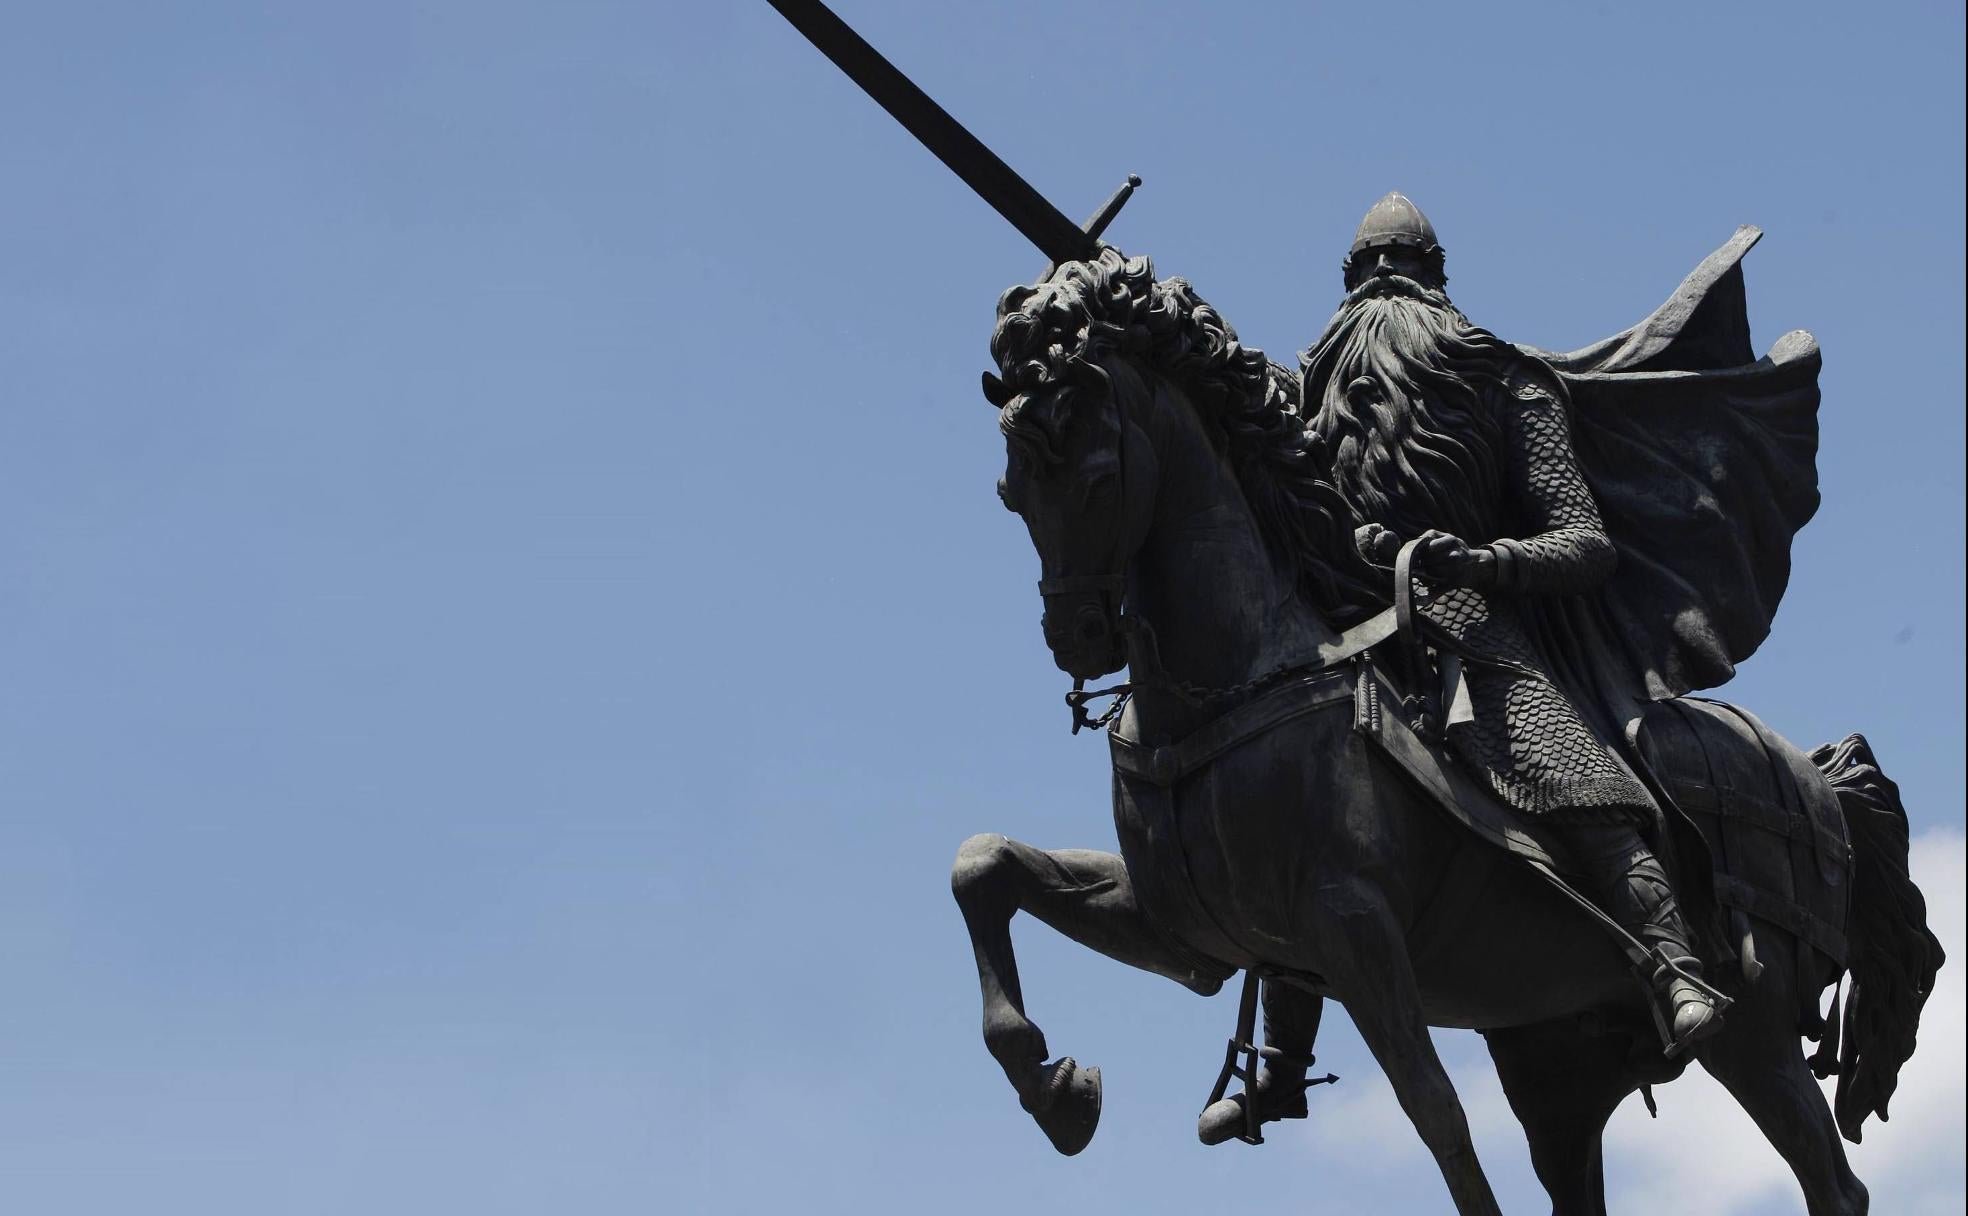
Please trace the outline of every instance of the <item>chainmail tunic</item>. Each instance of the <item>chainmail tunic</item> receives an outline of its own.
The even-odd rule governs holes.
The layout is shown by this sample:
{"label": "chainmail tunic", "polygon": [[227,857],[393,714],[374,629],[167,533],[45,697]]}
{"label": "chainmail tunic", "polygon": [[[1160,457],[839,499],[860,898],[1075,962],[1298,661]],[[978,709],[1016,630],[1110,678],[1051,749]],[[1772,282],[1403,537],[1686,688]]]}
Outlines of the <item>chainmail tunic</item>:
{"label": "chainmail tunic", "polygon": [[1501,452],[1505,462],[1505,500],[1496,514],[1498,537],[1464,537],[1471,545],[1496,542],[1498,582],[1488,589],[1424,589],[1417,599],[1419,609],[1472,651],[1519,663],[1537,676],[1471,662],[1464,667],[1475,720],[1451,726],[1451,747],[1515,808],[1561,822],[1571,820],[1651,820],[1654,803],[1638,779],[1607,750],[1549,675],[1550,664],[1535,644],[1517,600],[1518,596],[1567,595],[1588,591],[1609,576],[1618,558],[1573,453],[1563,405],[1543,378],[1519,374],[1488,394],[1503,417]]}

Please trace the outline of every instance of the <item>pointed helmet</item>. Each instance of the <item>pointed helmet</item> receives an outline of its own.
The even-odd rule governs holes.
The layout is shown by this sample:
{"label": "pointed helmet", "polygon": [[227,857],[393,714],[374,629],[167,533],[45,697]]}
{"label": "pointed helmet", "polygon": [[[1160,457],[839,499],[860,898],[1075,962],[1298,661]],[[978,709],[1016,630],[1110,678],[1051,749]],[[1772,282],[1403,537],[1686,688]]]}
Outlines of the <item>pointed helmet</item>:
{"label": "pointed helmet", "polygon": [[1361,221],[1349,253],[1349,259],[1368,249],[1391,245],[1409,246],[1426,252],[1439,251],[1435,230],[1427,218],[1411,200],[1399,192],[1390,192],[1372,206]]}

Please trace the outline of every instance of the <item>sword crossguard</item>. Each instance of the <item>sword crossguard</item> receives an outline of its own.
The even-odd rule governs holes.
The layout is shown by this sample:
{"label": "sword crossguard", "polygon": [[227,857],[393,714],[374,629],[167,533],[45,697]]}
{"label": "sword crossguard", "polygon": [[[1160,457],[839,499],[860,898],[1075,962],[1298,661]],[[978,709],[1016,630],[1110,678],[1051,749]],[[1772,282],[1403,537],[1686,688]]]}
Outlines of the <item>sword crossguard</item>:
{"label": "sword crossguard", "polygon": [[[1125,205],[1136,188],[1142,184],[1141,176],[1130,173],[1124,182],[1108,199],[1097,212],[1082,225],[1083,231],[1097,243],[1100,237]],[[1057,262],[1049,262],[1037,280],[1039,284],[1050,279],[1057,269]]]}
{"label": "sword crossguard", "polygon": [[1082,226],[1089,235],[1097,240],[1129,199],[1134,190],[1143,183],[1139,175],[1129,174],[1123,185],[1119,187],[1096,214]]}

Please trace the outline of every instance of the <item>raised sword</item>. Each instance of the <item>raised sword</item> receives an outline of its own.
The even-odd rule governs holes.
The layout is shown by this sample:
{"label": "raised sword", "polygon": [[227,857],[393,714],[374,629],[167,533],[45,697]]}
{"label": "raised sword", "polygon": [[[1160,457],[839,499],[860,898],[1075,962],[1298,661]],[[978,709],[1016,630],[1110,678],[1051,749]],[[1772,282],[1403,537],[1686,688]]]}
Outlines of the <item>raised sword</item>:
{"label": "raised sword", "polygon": [[819,0],[767,0],[783,17],[1051,260],[1041,281],[1061,262],[1089,259],[1099,253],[1099,238],[1141,181],[1133,174],[1083,226],[1075,224]]}

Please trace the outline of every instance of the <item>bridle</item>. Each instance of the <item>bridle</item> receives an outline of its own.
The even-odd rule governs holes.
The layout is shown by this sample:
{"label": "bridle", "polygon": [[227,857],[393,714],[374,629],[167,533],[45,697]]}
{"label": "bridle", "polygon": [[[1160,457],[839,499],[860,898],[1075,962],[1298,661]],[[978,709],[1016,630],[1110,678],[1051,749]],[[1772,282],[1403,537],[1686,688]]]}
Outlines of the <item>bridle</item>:
{"label": "bridle", "polygon": [[[1125,565],[1130,555],[1121,551],[1128,514],[1127,443],[1128,417],[1122,395],[1115,393],[1109,375],[1089,362],[1079,359],[1099,377],[1116,413],[1117,428],[1117,501],[1108,542],[1105,572],[1042,578],[1038,585],[1042,595],[1087,592],[1099,593],[1101,610],[1116,625],[1126,649],[1130,679],[1101,689],[1086,690],[1084,678],[1074,677],[1073,688],[1063,696],[1071,717],[1071,733],[1076,735],[1083,729],[1102,731],[1119,718],[1137,689],[1146,688],[1169,693],[1194,710],[1252,692],[1294,673],[1329,666],[1337,659],[1325,658],[1288,664],[1230,686],[1206,686],[1172,676],[1161,664],[1157,637],[1147,619],[1123,612],[1126,583]],[[1377,619],[1356,629],[1363,641],[1368,632],[1384,637],[1384,623]],[[1111,696],[1112,702],[1097,715],[1089,712],[1090,703]]]}
{"label": "bridle", "polygon": [[[1115,506],[1110,518],[1103,572],[1042,577],[1037,586],[1042,597],[1089,592],[1098,595],[1103,620],[1113,622],[1125,641],[1131,642],[1136,622],[1122,613],[1126,584],[1126,562],[1131,555],[1123,551],[1128,519],[1128,416],[1121,395],[1115,392],[1108,372],[1078,354],[1071,359],[1096,381],[1114,410],[1117,428],[1116,454],[1117,462]],[[1084,727],[1100,730],[1118,717],[1133,689],[1130,682],[1091,692],[1085,691],[1085,678],[1075,677],[1072,690],[1065,697],[1073,718],[1072,733],[1076,734]],[[1089,716],[1085,707],[1089,701],[1112,695],[1117,700],[1097,717]],[[1132,659],[1133,646],[1128,647]]]}

